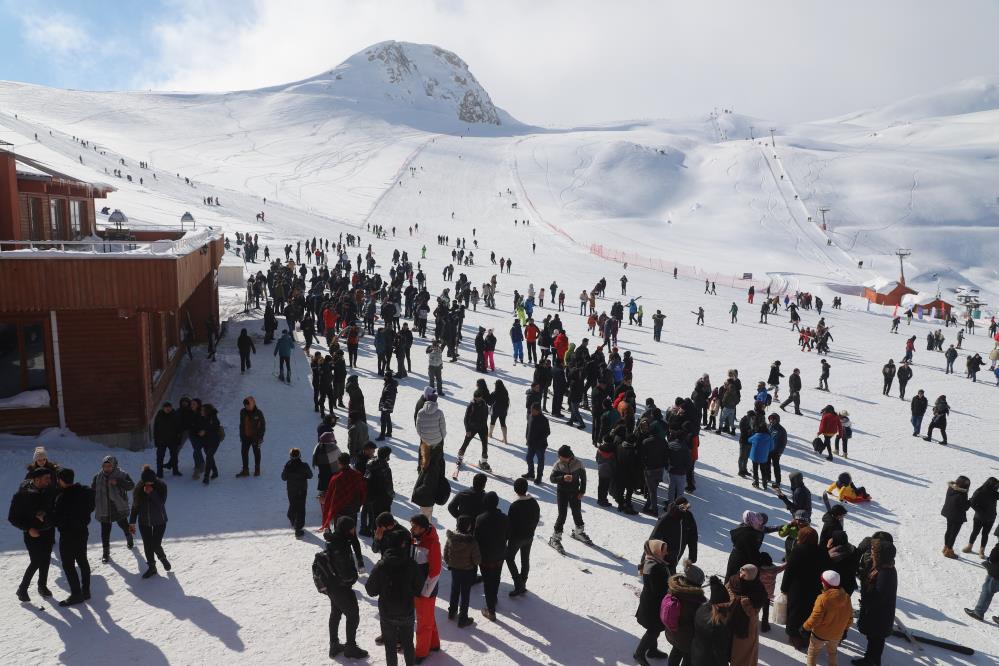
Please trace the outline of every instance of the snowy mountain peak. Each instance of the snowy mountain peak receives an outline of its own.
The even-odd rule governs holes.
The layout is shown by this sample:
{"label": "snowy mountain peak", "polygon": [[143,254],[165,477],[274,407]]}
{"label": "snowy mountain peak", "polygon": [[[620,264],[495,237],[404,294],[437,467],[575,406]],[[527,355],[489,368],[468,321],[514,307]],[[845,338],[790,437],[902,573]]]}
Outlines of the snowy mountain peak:
{"label": "snowy mountain peak", "polygon": [[470,71],[468,65],[457,55],[438,46],[391,41],[386,41],[374,45],[352,56],[335,68],[321,75],[284,87],[287,92],[322,92],[345,98],[403,109],[441,114],[471,124],[503,125],[504,118],[509,123],[513,119],[493,105],[489,95]]}

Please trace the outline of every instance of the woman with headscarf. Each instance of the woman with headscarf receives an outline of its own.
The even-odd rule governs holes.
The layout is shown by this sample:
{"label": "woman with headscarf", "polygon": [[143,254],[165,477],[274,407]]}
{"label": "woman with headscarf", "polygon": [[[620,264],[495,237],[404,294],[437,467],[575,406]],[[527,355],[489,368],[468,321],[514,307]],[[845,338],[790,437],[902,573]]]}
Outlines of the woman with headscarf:
{"label": "woman with headscarf", "polygon": [[639,666],[649,666],[648,657],[666,659],[668,655],[657,650],[657,639],[664,629],[660,616],[661,603],[669,589],[668,584],[670,572],[666,542],[656,539],[650,539],[645,544],[639,572],[642,577],[643,586],[635,618],[645,630],[633,656]]}
{"label": "woman with headscarf", "polygon": [[729,625],[732,635],[731,662],[732,666],[754,666],[758,663],[759,641],[759,612],[767,602],[768,598],[765,588],[758,578],[758,568],[752,564],[746,564],[740,568],[739,573],[729,578],[727,587],[731,597],[732,607]]}
{"label": "woman with headscarf", "polygon": [[788,556],[781,584],[781,591],[787,595],[787,618],[785,624],[785,630],[789,637],[790,642],[796,649],[803,650],[808,643],[802,631],[802,625],[811,613],[817,596],[821,591],[820,573],[825,569],[826,557],[818,542],[818,535],[812,527],[801,527],[798,532],[796,542]]}
{"label": "woman with headscarf", "polygon": [[743,511],[741,524],[730,531],[732,547],[726,570],[726,580],[737,573],[744,564],[758,564],[760,548],[767,530],[766,525],[768,517],[765,513],[750,511]]}

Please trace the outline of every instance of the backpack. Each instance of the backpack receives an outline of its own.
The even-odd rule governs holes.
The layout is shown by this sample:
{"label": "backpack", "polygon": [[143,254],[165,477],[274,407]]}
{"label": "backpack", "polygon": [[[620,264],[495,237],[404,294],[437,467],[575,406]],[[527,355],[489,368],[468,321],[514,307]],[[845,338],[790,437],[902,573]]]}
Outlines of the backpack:
{"label": "backpack", "polygon": [[660,619],[667,630],[674,633],[678,631],[680,618],[682,610],[682,604],[681,600],[669,593],[663,598],[660,609]]}
{"label": "backpack", "polygon": [[319,593],[325,593],[334,585],[337,578],[332,564],[326,551],[318,551],[315,556],[312,566],[313,581]]}

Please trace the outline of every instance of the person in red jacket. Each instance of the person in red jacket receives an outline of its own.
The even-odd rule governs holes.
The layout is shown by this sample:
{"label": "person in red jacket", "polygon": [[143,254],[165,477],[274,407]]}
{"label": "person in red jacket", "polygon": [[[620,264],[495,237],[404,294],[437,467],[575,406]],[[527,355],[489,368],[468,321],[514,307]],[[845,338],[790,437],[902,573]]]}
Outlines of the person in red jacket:
{"label": "person in red jacket", "polygon": [[410,519],[413,538],[413,547],[414,559],[425,575],[425,582],[421,591],[414,599],[416,622],[415,656],[418,661],[427,657],[429,653],[440,649],[440,641],[435,618],[435,612],[438,583],[442,568],[442,556],[438,533],[425,515],[417,513]]}
{"label": "person in red jacket", "polygon": [[[356,521],[358,513],[366,500],[366,485],[362,474],[350,466],[350,455],[347,451],[338,456],[339,471],[331,476],[323,499],[321,532],[323,532],[341,516],[349,516]],[[352,538],[352,545],[359,570],[363,569],[364,565],[359,542],[355,534]]]}
{"label": "person in red jacket", "polygon": [[553,347],[555,348],[556,356],[559,360],[564,362],[565,355],[569,346],[569,341],[567,335],[562,331],[558,331],[553,342]]}
{"label": "person in red jacket", "polygon": [[823,448],[817,451],[820,455],[825,451],[827,454],[827,460],[833,460],[831,441],[833,437],[839,434],[841,427],[841,421],[833,406],[828,405],[823,408],[819,426],[818,433],[823,439]]}
{"label": "person in red jacket", "polygon": [[534,319],[530,319],[524,331],[524,336],[527,343],[528,362],[537,365],[537,341],[540,334],[540,328],[534,323]]}

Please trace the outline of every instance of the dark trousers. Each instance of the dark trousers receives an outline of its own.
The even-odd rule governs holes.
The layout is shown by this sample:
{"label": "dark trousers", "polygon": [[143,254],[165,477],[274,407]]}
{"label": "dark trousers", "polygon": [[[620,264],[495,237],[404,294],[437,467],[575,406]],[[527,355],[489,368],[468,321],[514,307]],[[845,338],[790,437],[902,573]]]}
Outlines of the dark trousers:
{"label": "dark trousers", "polygon": [[635,653],[644,656],[650,650],[657,649],[657,643],[659,635],[662,633],[663,629],[659,628],[660,629],[650,629],[646,630],[641,639]]}
{"label": "dark trousers", "polygon": [[289,506],[287,516],[296,531],[302,530],[304,526],[306,517],[306,505],[307,491],[294,491],[288,490],[288,496]]}
{"label": "dark trousers", "polygon": [[483,590],[487,608],[492,611],[496,610],[498,592],[502,570],[502,562],[484,563],[480,567],[483,585]]}
{"label": "dark trousers", "polygon": [[359,624],[359,610],[356,592],[349,588],[342,588],[327,592],[331,603],[329,619],[329,637],[331,646],[338,644],[339,625],[342,617],[346,617],[346,627],[345,644],[350,645],[356,644],[356,634]]}
{"label": "dark trousers", "polygon": [[584,525],[581,510],[581,501],[577,495],[568,493],[559,492],[557,495],[557,503],[558,513],[556,522],[554,526],[554,532],[561,533],[567,518],[567,511],[571,508],[575,527],[582,529]]}
{"label": "dark trousers", "polygon": [[449,614],[453,612],[457,612],[460,618],[466,618],[468,614],[468,609],[470,597],[470,591],[476,576],[476,569],[461,570],[451,569],[451,586],[449,604]]}
{"label": "dark trousers", "polygon": [[203,470],[205,464],[205,460],[203,450],[203,444],[199,439],[191,438],[193,459],[196,470]]}
{"label": "dark trousers", "polygon": [[738,472],[741,474],[748,474],[748,458],[751,447],[749,442],[740,441],[739,445],[738,466]]}
{"label": "dark trousers", "polygon": [[[217,476],[219,472],[215,461],[215,457],[218,447],[217,445],[207,445],[204,449],[205,454],[204,475],[209,476]],[[258,447],[257,459],[259,460],[259,449]],[[244,451],[243,458],[246,459],[246,454]]]}
{"label": "dark trousers", "polygon": [[537,480],[541,480],[543,476],[543,470],[545,459],[546,447],[532,446],[527,449],[526,459],[528,466],[528,474]]}
{"label": "dark trousers", "polygon": [[155,558],[158,557],[161,562],[165,564],[168,561],[162,547],[162,542],[165,532],[166,524],[158,525],[141,525],[137,526],[142,537],[144,554],[149,568],[156,568],[156,563]]}
{"label": "dark trousers", "polygon": [[884,637],[867,636],[867,645],[864,657],[868,663],[874,666],[880,666],[883,653],[886,641]]}
{"label": "dark trousers", "polygon": [[771,454],[769,460],[773,473],[773,479],[775,483],[780,484],[782,479],[781,472],[780,463],[781,455]]}
{"label": "dark trousers", "polygon": [[[242,469],[247,470],[248,468],[248,455],[251,448],[253,449],[255,468],[258,472],[260,468],[261,456],[260,441],[254,441],[241,439],[241,451]],[[214,455],[213,457],[213,465],[214,463]]]}
{"label": "dark trousers", "polygon": [[444,395],[442,379],[442,366],[429,366],[429,370],[428,372],[431,386],[435,387],[438,394]]}
{"label": "dark trousers", "polygon": [[415,632],[415,615],[405,618],[380,618],[380,626],[385,648],[387,666],[398,666],[397,646],[401,646],[406,666],[412,666],[415,662],[414,636]]}
{"label": "dark trousers", "polygon": [[461,446],[458,453],[459,456],[463,456],[471,440],[477,436],[480,438],[482,444],[481,457],[483,460],[488,458],[488,439],[487,430],[484,428],[480,430],[467,433]]}
{"label": "dark trousers", "polygon": [[947,522],[944,539],[945,546],[949,548],[953,548],[955,542],[958,534],[964,522],[948,519]]}
{"label": "dark trousers", "polygon": [[947,444],[947,439],[946,428],[934,423],[934,420],[931,419],[928,429],[926,437],[932,439],[934,429],[939,429],[941,438],[943,443]]}
{"label": "dark trousers", "polygon": [[391,412],[383,411],[380,414],[380,438],[392,437],[392,429]]}
{"label": "dark trousers", "polygon": [[537,364],[537,345],[536,341],[534,342],[527,342],[528,361]]}
{"label": "dark trousers", "polygon": [[24,532],[24,541],[29,557],[29,564],[24,573],[21,584],[20,589],[26,591],[35,573],[38,572],[38,586],[43,587],[47,585],[48,574],[54,541],[54,530],[43,530],[38,537],[31,537],[27,531]]}
{"label": "dark trousers", "polygon": [[249,352],[240,352],[240,360],[241,372],[245,372],[246,370],[250,369],[251,365],[250,354]]}
{"label": "dark trousers", "polygon": [[[101,540],[104,554],[108,554],[110,547],[110,535],[113,522],[101,522]],[[120,519],[116,523],[122,530],[125,534],[128,541],[131,542],[131,537],[126,520],[124,519]]]}
{"label": "dark trousers", "polygon": [[392,503],[391,499],[387,501],[380,500],[370,502],[366,505],[367,509],[366,520],[362,523],[368,533],[373,534],[375,530],[375,519],[382,513],[391,511]]}
{"label": "dark trousers", "polygon": [[791,391],[789,397],[779,405],[782,408],[786,407],[789,404],[793,403],[795,410],[796,414],[800,413],[800,393],[796,391]]}
{"label": "dark trousers", "polygon": [[968,543],[973,545],[980,532],[981,534],[981,548],[984,549],[986,545],[990,531],[995,521],[995,516],[988,520],[984,521],[977,517],[973,517],[973,525],[971,534],[969,538]]}
{"label": "dark trousers", "polygon": [[[179,446],[164,446],[156,445],[156,468],[157,476],[162,477],[163,468],[171,469],[175,472],[179,472],[178,461],[178,452]],[[170,460],[163,462],[168,450],[170,453]]]}
{"label": "dark trousers", "polygon": [[290,357],[283,356],[279,356],[279,377],[283,379],[286,375],[289,381],[291,377],[290,364]]}
{"label": "dark trousers", "polygon": [[840,446],[842,443],[842,452],[844,456],[848,456],[848,443],[849,437],[843,437],[837,434],[835,441],[835,445],[837,453],[841,452],[840,451]]}
{"label": "dark trousers", "polygon": [[752,464],[753,468],[753,479],[754,483],[758,483],[759,481],[760,472],[762,471],[762,477],[764,486],[770,485],[770,463],[758,463],[754,461]]}
{"label": "dark trousers", "polygon": [[[91,570],[86,556],[89,531],[85,528],[81,530],[60,533],[59,546],[59,554],[61,563],[70,588],[71,596],[89,595]],[[76,572],[79,566],[79,574]]]}
{"label": "dark trousers", "polygon": [[[530,555],[533,542],[533,536],[516,539],[512,539],[508,542],[506,550],[505,559],[512,578],[516,585],[523,587],[529,575],[530,567]],[[516,563],[516,559],[519,553],[520,560],[520,566],[519,571]]]}

